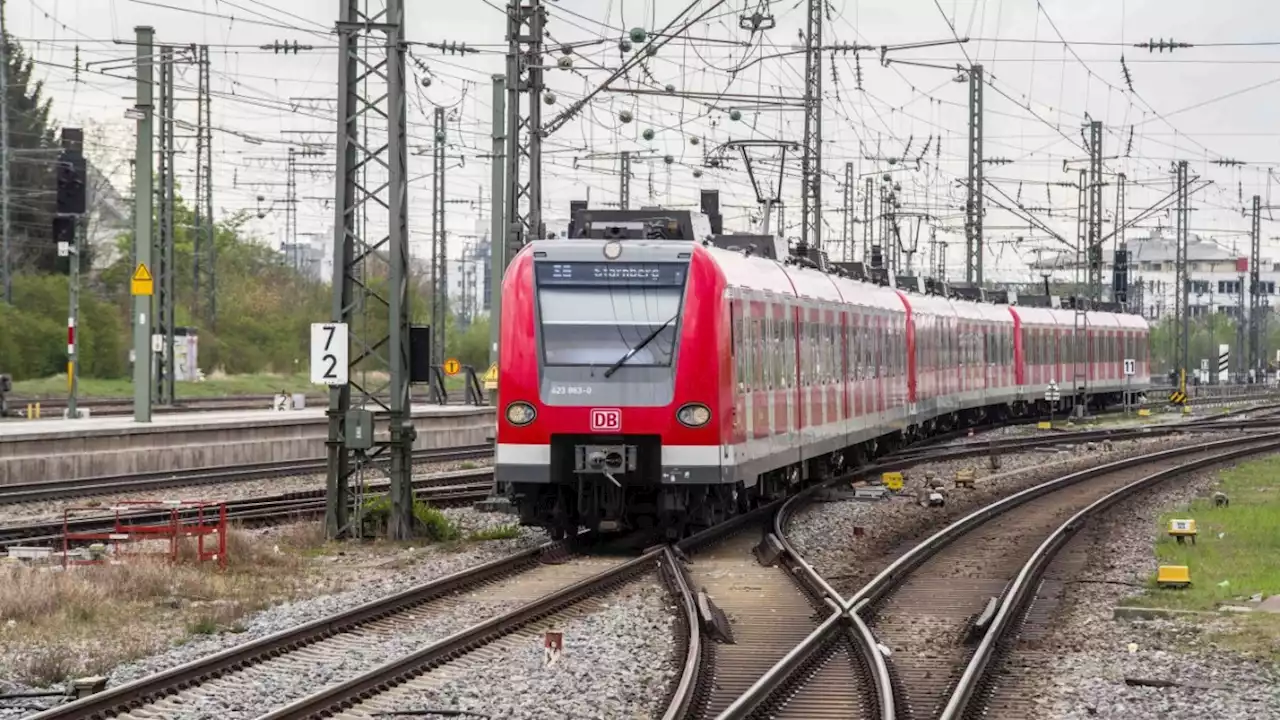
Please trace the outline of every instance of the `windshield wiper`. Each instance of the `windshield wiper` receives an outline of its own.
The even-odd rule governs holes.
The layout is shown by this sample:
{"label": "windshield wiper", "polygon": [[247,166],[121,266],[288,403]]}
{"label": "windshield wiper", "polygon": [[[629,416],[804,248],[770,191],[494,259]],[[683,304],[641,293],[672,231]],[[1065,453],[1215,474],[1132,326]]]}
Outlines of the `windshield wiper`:
{"label": "windshield wiper", "polygon": [[624,364],[637,353],[651,342],[678,317],[678,313],[668,319],[653,331],[637,345],[629,350],[604,372],[603,374],[606,379],[610,377]]}

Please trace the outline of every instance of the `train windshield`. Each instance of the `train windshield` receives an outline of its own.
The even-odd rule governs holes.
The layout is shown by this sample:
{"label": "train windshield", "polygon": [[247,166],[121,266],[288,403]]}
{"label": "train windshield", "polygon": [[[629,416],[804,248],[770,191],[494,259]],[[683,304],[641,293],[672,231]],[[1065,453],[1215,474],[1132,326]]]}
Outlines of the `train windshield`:
{"label": "train windshield", "polygon": [[[539,309],[544,364],[554,366],[611,366],[623,356],[639,348],[626,362],[626,366],[670,366],[675,350],[688,263],[543,262],[536,265]],[[640,347],[651,334],[652,340]]]}

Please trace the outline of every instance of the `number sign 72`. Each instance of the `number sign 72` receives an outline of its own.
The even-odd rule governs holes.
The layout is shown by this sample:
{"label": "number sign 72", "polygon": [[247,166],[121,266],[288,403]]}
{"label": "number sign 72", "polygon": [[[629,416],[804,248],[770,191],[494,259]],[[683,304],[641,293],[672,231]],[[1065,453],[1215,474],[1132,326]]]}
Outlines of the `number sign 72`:
{"label": "number sign 72", "polygon": [[310,358],[310,378],[312,383],[333,386],[347,385],[349,379],[348,368],[349,359],[348,328],[345,323],[313,323],[311,327]]}

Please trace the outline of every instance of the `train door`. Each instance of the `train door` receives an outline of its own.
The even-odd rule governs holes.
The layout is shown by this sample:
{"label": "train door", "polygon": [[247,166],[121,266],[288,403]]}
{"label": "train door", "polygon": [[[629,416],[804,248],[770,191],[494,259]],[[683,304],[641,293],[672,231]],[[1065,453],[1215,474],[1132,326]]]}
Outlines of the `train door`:
{"label": "train door", "polygon": [[827,406],[827,436],[835,435],[838,431],[840,422],[843,418],[843,395],[841,391],[843,371],[843,362],[840,351],[841,343],[837,340],[842,336],[840,319],[841,313],[833,308],[824,311],[826,322],[825,345],[828,364],[826,374],[826,385],[825,390]]}
{"label": "train door", "polygon": [[773,363],[775,376],[770,391],[771,428],[773,441],[771,446],[776,454],[790,445],[790,425],[788,394],[788,376],[786,344],[787,307],[785,297],[780,297],[770,306],[770,328],[769,341],[771,348],[771,362]]}
{"label": "train door", "polygon": [[750,404],[747,380],[749,376],[749,347],[745,333],[743,302],[738,296],[737,291],[732,289],[725,292],[730,308],[732,341],[734,360],[734,377],[731,385],[734,407],[732,426],[732,444],[742,445],[750,435]]}

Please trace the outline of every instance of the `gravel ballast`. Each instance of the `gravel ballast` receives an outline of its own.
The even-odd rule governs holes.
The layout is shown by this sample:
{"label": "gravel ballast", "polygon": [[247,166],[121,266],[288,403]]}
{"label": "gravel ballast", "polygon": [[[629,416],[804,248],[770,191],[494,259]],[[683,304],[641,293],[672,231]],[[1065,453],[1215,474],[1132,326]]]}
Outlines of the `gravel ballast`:
{"label": "gravel ballast", "polygon": [[[787,537],[806,560],[842,594],[852,594],[913,543],[959,518],[962,514],[1023,489],[1072,472],[1147,453],[1232,437],[1234,433],[1201,433],[1145,439],[1082,443],[1054,451],[1024,451],[1002,455],[1000,470],[989,470],[986,456],[919,464],[905,471],[902,494],[878,501],[844,500],[809,504],[792,520]],[[942,481],[945,507],[921,507],[916,501],[916,493],[926,486],[926,474],[932,472]],[[966,468],[975,469],[976,484],[972,489],[954,488],[956,472]]]}
{"label": "gravel ballast", "polygon": [[[501,640],[502,650],[491,654],[481,651],[466,667],[432,673],[356,708],[360,711],[426,709],[465,711],[508,720],[592,720],[660,717],[667,688],[676,675],[674,634],[677,628],[671,597],[655,577],[638,580],[597,601],[586,601],[598,607],[588,612],[575,612],[540,624],[536,629]],[[546,666],[542,637],[543,628],[563,632],[564,652],[557,664]]]}
{"label": "gravel ballast", "polygon": [[[1039,679],[1046,718],[1069,720],[1103,718],[1131,720],[1248,720],[1280,717],[1280,672],[1266,660],[1251,659],[1217,645],[1207,634],[1231,628],[1236,619],[1230,617],[1189,620],[1112,620],[1113,609],[1138,592],[1158,568],[1154,548],[1160,514],[1211,492],[1218,473],[1204,471],[1184,479],[1177,479],[1115,507],[1089,536],[1089,561],[1073,583],[1068,583],[1059,618],[1044,645],[1057,659]],[[1165,688],[1128,686],[1125,677],[1177,681],[1198,686]]]}
{"label": "gravel ballast", "polygon": [[[195,660],[210,654],[342,611],[546,542],[545,534],[535,529],[521,528],[518,538],[467,544],[461,549],[432,545],[405,547],[397,545],[366,546],[352,545],[350,550],[313,559],[326,574],[345,577],[344,590],[332,593],[332,583],[316,581],[316,596],[283,603],[241,619],[236,632],[229,631],[183,638],[165,651],[117,667],[108,674],[109,686],[114,686]],[[449,508],[442,511],[468,531],[514,523],[513,516],[497,513],[483,513],[467,508]],[[19,666],[24,654],[33,649],[0,643],[0,692],[22,692],[34,689],[6,680],[14,674],[10,669]],[[23,717],[34,710],[7,710],[15,704],[0,702],[0,720]],[[157,641],[163,643],[165,637],[183,636],[182,628],[156,627]],[[272,527],[254,531],[267,540],[282,528]],[[21,707],[48,707],[49,701],[22,701]],[[122,641],[105,636],[99,642],[110,643]]]}

